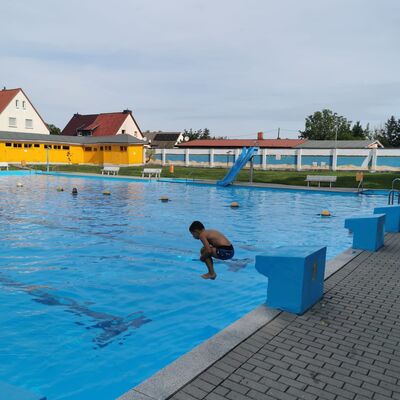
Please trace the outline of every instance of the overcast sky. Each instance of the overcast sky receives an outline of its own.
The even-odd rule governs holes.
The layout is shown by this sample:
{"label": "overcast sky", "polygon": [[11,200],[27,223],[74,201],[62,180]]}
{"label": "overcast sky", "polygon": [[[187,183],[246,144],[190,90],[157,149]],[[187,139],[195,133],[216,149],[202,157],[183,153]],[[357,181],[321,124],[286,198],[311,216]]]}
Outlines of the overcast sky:
{"label": "overcast sky", "polygon": [[283,137],[297,137],[297,131],[304,128],[305,117],[322,108],[329,108],[352,121],[369,122],[372,127],[381,125],[392,115],[400,118],[400,0],[250,0],[83,0],[53,1],[3,0],[1,7],[0,85],[9,88],[22,87],[46,122],[63,128],[75,112],[83,114],[120,111],[130,107],[142,130],[179,131],[185,129],[209,128],[212,134],[233,137],[254,137],[257,131],[264,131],[267,137],[275,137],[279,126]]}

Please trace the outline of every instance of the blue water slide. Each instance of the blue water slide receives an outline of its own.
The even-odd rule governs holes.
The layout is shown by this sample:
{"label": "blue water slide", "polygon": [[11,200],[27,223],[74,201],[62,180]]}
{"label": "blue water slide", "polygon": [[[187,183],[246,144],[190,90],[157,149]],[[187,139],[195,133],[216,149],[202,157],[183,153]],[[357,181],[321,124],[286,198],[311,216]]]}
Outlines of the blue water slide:
{"label": "blue water slide", "polygon": [[253,147],[247,148],[244,147],[241,154],[240,155],[233,166],[227,174],[222,180],[218,181],[217,180],[217,185],[222,186],[227,186],[231,184],[233,182],[240,171],[253,156],[255,152],[257,152],[258,148],[257,147]]}

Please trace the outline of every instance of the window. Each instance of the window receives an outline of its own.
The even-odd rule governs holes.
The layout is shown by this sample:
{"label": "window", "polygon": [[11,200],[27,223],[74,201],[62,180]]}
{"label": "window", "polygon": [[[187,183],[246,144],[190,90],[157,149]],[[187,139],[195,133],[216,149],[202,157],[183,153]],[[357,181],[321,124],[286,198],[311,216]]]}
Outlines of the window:
{"label": "window", "polygon": [[84,151],[85,150],[87,152],[93,151],[92,150],[92,148],[90,147],[85,147]]}
{"label": "window", "polygon": [[127,147],[125,146],[120,146],[120,151],[126,151],[127,149]]}
{"label": "window", "polygon": [[124,128],[122,131],[122,134],[125,134],[126,132],[126,130]]}
{"label": "window", "polygon": [[10,147],[13,145],[10,143],[6,143],[5,145],[6,147]]}
{"label": "window", "polygon": [[61,148],[61,146],[59,145],[53,145],[53,149],[55,149],[60,150]]}
{"label": "window", "polygon": [[111,151],[111,146],[106,146],[104,147],[105,151]]}
{"label": "window", "polygon": [[16,148],[21,148],[22,146],[22,144],[20,143],[13,143],[13,147]]}
{"label": "window", "polygon": [[94,146],[93,151],[97,151],[98,150],[96,146],[95,148]]}
{"label": "window", "polygon": [[22,107],[25,111],[26,107],[25,101],[22,101]]}
{"label": "window", "polygon": [[103,146],[100,146],[100,151],[103,151]]}
{"label": "window", "polygon": [[14,117],[9,117],[9,127],[17,127],[17,119]]}
{"label": "window", "polygon": [[62,149],[65,150],[69,150],[70,148],[70,146],[62,146]]}
{"label": "window", "polygon": [[34,128],[33,127],[33,120],[31,119],[25,119],[25,128],[30,129]]}
{"label": "window", "polygon": [[39,148],[40,146],[40,144],[34,144],[35,149],[36,148]]}
{"label": "window", "polygon": [[28,144],[26,143],[22,146],[25,148],[31,148],[32,146],[32,144]]}
{"label": "window", "polygon": [[15,100],[15,104],[17,109],[19,108],[19,100]]}

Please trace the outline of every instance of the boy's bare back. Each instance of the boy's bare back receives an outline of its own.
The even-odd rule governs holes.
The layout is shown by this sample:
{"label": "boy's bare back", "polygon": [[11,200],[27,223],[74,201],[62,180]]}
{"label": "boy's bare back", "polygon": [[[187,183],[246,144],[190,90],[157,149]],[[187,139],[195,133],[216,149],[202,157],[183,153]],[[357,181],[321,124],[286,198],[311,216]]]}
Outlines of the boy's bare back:
{"label": "boy's bare back", "polygon": [[216,230],[208,230],[204,229],[201,233],[200,235],[200,239],[205,238],[208,242],[208,243],[214,247],[226,246],[230,246],[231,242],[220,232]]}

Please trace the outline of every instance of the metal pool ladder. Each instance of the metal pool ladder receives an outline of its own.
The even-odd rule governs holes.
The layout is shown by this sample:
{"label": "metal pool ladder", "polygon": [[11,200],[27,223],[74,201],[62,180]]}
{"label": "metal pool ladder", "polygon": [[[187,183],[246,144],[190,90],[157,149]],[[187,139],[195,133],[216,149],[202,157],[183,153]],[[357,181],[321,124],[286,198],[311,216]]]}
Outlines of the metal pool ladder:
{"label": "metal pool ladder", "polygon": [[394,189],[395,182],[398,181],[400,182],[400,178],[395,178],[392,182],[392,188],[389,193],[388,198],[388,205],[392,205],[394,204],[395,196],[397,196],[397,204],[400,204],[400,190],[398,189]]}

